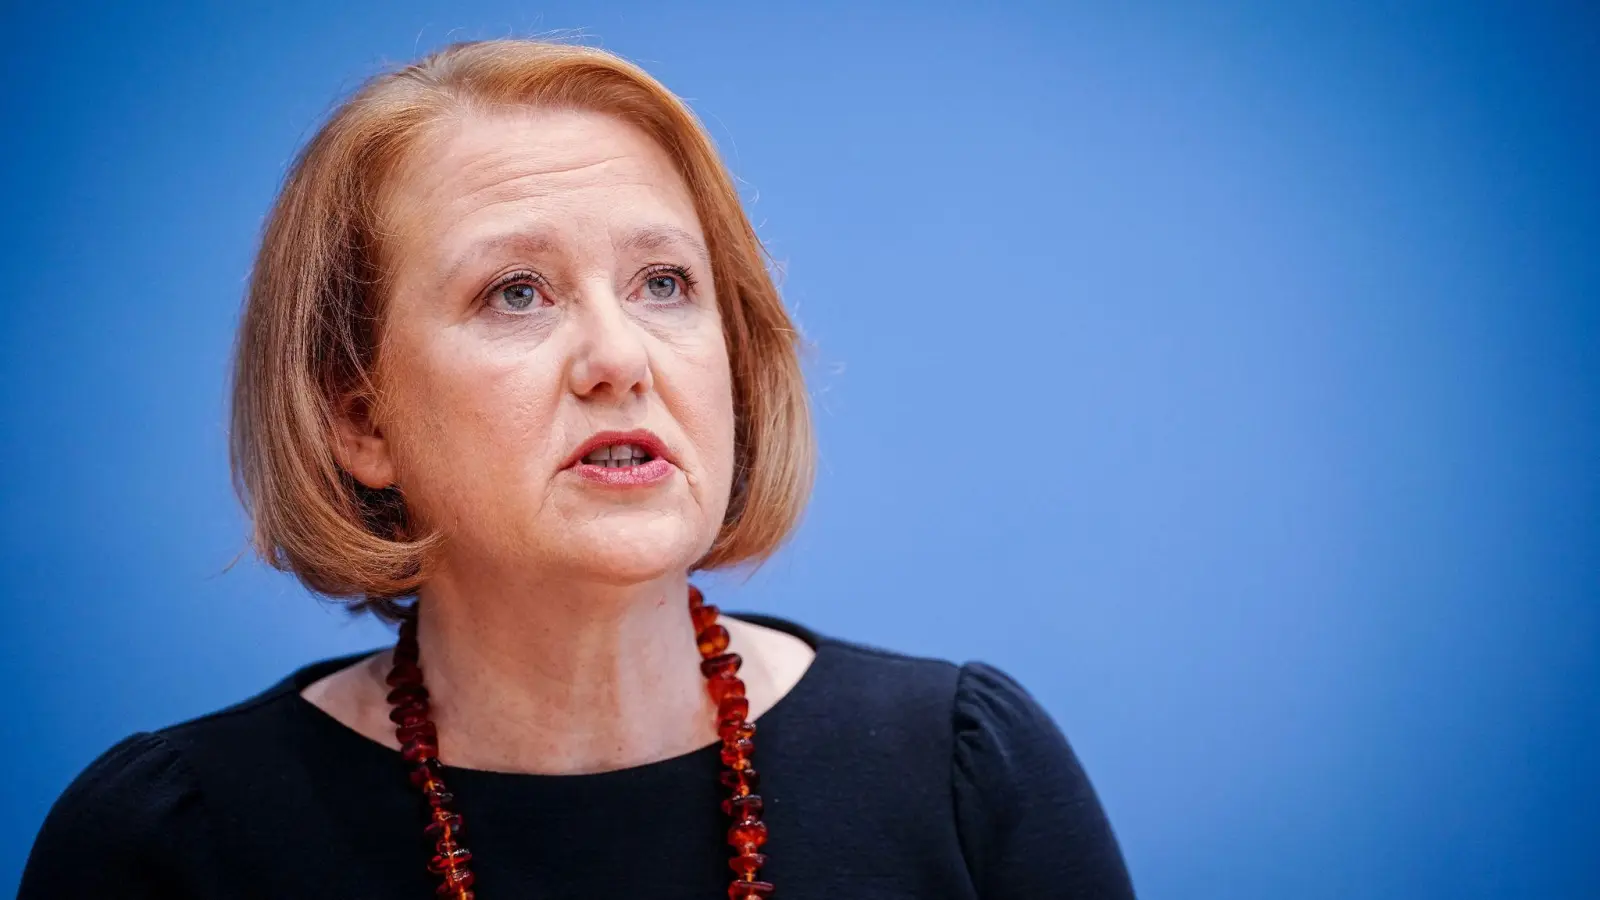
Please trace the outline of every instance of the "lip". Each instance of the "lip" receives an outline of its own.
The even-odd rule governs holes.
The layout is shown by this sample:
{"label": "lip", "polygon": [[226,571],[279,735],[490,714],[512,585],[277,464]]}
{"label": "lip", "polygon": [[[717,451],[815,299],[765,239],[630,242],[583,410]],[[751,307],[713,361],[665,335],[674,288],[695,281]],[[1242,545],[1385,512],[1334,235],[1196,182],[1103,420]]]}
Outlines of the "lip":
{"label": "lip", "polygon": [[647,429],[636,429],[629,431],[604,431],[598,432],[588,438],[568,457],[563,469],[577,468],[587,454],[600,447],[617,444],[630,444],[644,448],[657,461],[665,461],[676,467],[677,461],[660,438]]}

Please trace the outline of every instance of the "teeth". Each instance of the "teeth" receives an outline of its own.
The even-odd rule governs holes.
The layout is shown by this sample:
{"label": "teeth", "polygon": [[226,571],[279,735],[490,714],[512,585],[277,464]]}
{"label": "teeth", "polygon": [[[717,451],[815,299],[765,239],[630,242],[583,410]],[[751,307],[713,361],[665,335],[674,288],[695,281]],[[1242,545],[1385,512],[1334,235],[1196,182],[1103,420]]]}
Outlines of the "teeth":
{"label": "teeth", "polygon": [[624,444],[598,448],[585,456],[584,461],[593,464],[609,467],[622,467],[634,465],[637,461],[646,459],[650,456],[644,449],[636,445]]}

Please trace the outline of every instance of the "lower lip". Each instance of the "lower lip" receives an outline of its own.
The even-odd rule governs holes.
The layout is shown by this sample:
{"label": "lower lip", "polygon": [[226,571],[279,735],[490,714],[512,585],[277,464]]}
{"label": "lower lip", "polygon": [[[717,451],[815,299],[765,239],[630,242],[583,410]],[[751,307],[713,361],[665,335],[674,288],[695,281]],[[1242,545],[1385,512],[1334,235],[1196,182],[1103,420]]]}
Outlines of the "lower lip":
{"label": "lower lip", "polygon": [[642,464],[624,467],[612,467],[596,465],[580,462],[572,468],[581,477],[593,483],[621,487],[642,487],[657,484],[666,480],[672,473],[674,466],[665,459],[656,458]]}

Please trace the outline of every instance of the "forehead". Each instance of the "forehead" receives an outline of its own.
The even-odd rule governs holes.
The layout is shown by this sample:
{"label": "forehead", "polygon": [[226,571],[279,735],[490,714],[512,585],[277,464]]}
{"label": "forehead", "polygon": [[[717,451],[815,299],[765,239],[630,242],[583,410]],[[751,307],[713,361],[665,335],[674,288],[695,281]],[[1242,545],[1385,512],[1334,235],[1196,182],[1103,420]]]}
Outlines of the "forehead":
{"label": "forehead", "polygon": [[665,150],[640,129],[610,115],[591,111],[528,109],[465,112],[440,124],[434,135],[398,171],[387,198],[391,237],[403,244],[407,257],[447,260],[470,249],[475,241],[510,230],[558,236],[576,231],[631,234],[652,229],[676,229],[704,241],[690,190]]}

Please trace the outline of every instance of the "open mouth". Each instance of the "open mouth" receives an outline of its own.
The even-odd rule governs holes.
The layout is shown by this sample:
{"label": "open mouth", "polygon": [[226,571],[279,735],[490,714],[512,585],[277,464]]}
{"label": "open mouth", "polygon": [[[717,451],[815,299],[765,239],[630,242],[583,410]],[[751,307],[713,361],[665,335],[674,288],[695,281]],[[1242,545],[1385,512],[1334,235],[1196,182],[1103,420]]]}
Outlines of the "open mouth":
{"label": "open mouth", "polygon": [[641,488],[668,483],[676,471],[676,463],[665,443],[651,431],[642,428],[628,431],[602,431],[595,434],[573,451],[568,466],[578,477],[592,484],[621,488]]}
{"label": "open mouth", "polygon": [[637,466],[653,461],[656,457],[644,447],[634,444],[618,444],[597,448],[580,459],[580,463],[608,468],[625,468]]}

